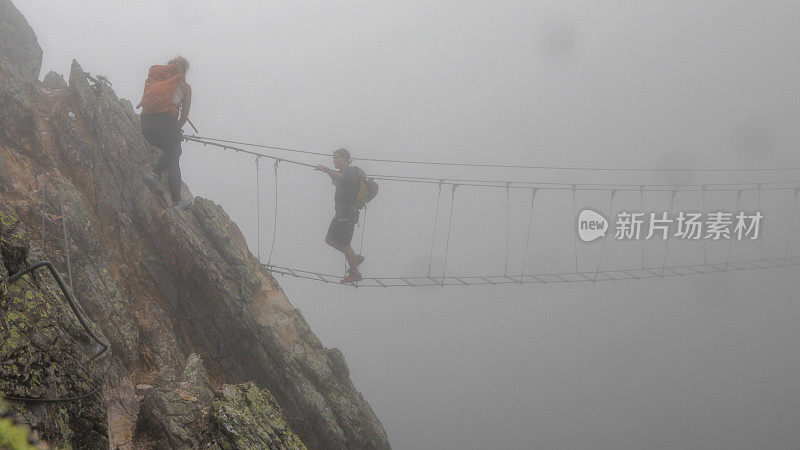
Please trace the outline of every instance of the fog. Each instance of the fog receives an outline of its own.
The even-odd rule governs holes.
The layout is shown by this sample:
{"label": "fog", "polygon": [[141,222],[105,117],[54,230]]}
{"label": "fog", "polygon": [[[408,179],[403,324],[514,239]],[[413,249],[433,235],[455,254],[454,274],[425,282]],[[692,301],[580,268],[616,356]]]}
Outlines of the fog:
{"label": "fog", "polygon": [[[800,63],[800,17],[796,2],[637,1],[241,2],[142,1],[128,2],[15,0],[37,34],[44,53],[42,76],[51,70],[67,75],[73,58],[89,73],[107,75],[118,95],[138,104],[148,67],[180,54],[192,63],[186,79],[193,87],[191,118],[203,135],[319,152],[348,147],[355,157],[562,167],[704,169],[800,167]],[[277,279],[325,346],[343,350],[355,385],[378,414],[395,449],[662,448],[800,448],[800,333],[796,267],[611,282],[415,288],[354,288],[283,277]],[[707,209],[761,211],[765,218],[759,241],[644,243],[609,240],[577,245],[571,191],[543,190],[537,193],[528,251],[524,250],[530,212],[530,190],[460,186],[455,190],[449,248],[446,241],[451,188],[444,186],[436,221],[437,185],[384,182],[353,242],[366,256],[364,276],[410,276],[442,273],[447,248],[447,274],[519,274],[525,259],[527,273],[554,273],[622,268],[789,257],[800,253],[792,190],[742,191],[707,193]],[[269,259],[274,221],[275,182],[272,161],[261,159],[260,209],[256,203],[256,169],[252,157],[185,142],[181,162],[184,180],[193,192],[223,205],[265,263]],[[343,276],[342,257],[323,243],[332,212],[333,186],[324,174],[283,162],[278,167],[277,229],[271,262],[280,265]],[[503,169],[404,165],[357,161],[368,173],[572,184],[679,184],[798,182],[797,171],[741,172],[658,172]],[[658,192],[620,192],[578,190],[575,209],[592,208],[610,217],[622,210],[701,211],[703,198],[696,192]],[[279,157],[332,166],[330,158],[274,152]]]}

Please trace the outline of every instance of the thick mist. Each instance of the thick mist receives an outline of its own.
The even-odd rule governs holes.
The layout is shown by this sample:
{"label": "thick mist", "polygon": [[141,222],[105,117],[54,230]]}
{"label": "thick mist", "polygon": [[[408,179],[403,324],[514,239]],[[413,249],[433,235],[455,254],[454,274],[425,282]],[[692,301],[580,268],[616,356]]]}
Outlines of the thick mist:
{"label": "thick mist", "polygon": [[[148,67],[180,54],[189,59],[193,100],[191,118],[203,135],[320,152],[346,147],[359,157],[573,167],[695,169],[798,167],[800,142],[800,20],[795,3],[579,1],[299,2],[215,2],[165,1],[121,2],[16,0],[44,49],[43,71],[67,72],[73,57],[89,72],[108,76],[118,95],[138,103]],[[382,421],[396,449],[661,448],[798,448],[800,433],[797,268],[786,268],[614,282],[431,288],[353,288],[282,277],[277,279],[326,347],[341,348],[356,384]],[[800,226],[792,216],[793,191],[743,191],[737,210],[763,211],[764,225],[760,241],[724,243],[644,242],[607,241],[600,261],[601,244],[576,244],[572,192],[543,190],[537,194],[527,258],[524,251],[530,210],[530,190],[509,190],[508,261],[506,257],[506,189],[459,186],[456,190],[446,272],[456,274],[518,274],[525,259],[526,273],[568,272],[579,269],[674,265],[793,256],[800,254]],[[365,253],[364,276],[424,275],[442,273],[451,188],[443,188],[433,258],[430,253],[437,185],[384,182],[353,242]],[[272,161],[260,160],[260,210],[256,204],[256,165],[251,157],[193,143],[183,143],[182,176],[194,193],[222,204],[246,235],[252,251],[266,262],[271,248],[276,189]],[[272,263],[342,275],[342,257],[323,243],[333,209],[333,189],[327,175],[283,162],[278,167],[277,229]],[[357,165],[374,174],[559,183],[676,184],[798,182],[798,171],[744,172],[597,172],[398,165],[364,162]],[[668,211],[671,192],[617,192],[610,210]],[[609,190],[576,192],[576,207],[609,212]],[[737,205],[737,192],[713,192],[706,197],[707,208],[733,211]],[[701,210],[698,193],[678,192],[671,205],[675,211]],[[281,157],[332,166],[330,158],[274,152]]]}

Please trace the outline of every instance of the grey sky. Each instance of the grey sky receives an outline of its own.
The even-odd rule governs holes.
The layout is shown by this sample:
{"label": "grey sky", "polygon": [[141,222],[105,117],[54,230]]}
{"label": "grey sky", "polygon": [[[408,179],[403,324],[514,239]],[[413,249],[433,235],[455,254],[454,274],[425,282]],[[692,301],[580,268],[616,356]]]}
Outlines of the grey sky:
{"label": "grey sky", "polygon": [[[360,157],[611,167],[739,167],[800,166],[800,63],[800,17],[795,2],[668,1],[236,2],[149,1],[129,2],[16,0],[16,4],[34,28],[44,51],[43,69],[67,73],[73,57],[88,71],[109,76],[118,95],[138,102],[147,68],[180,53],[193,64],[187,78],[195,90],[191,118],[205,135],[325,152],[344,146]],[[769,271],[608,284],[402,290],[349,289],[286,279],[278,280],[325,345],[342,349],[357,385],[382,420],[394,448],[797,448],[800,444],[798,371],[800,367],[796,268]],[[369,211],[365,275],[421,274],[427,268],[436,187],[385,184]],[[273,262],[334,273],[341,272],[341,259],[322,242],[331,213],[332,188],[325,177],[310,170],[281,165],[278,239]],[[505,192],[464,188],[458,191],[448,272],[502,272],[505,254]],[[257,239],[253,160],[186,143],[182,163],[184,178],[194,193],[221,203],[245,233],[255,253]],[[792,180],[796,173],[672,175],[471,170],[361,164],[367,172],[571,182],[692,183]],[[546,193],[541,196],[528,267],[533,271],[572,270],[571,197],[566,193]],[[763,250],[769,258],[784,256],[792,194],[774,193],[761,199],[766,218]],[[529,202],[525,192],[512,193],[512,268],[519,270]],[[274,192],[271,163],[263,160],[261,255],[269,253]],[[638,265],[640,247],[609,242],[603,266]],[[703,249],[677,244],[668,251],[673,264],[697,261]],[[609,193],[583,193],[578,204],[607,211]],[[580,245],[581,269],[595,269],[600,247]],[[732,248],[737,259],[758,258],[760,247],[746,243]],[[652,193],[646,200],[646,210],[665,210],[669,197]],[[734,209],[736,196],[717,194],[708,200],[717,208]],[[660,265],[664,246],[647,242],[647,262]],[[619,195],[613,209],[638,208],[639,197]],[[697,196],[676,197],[675,209],[699,209]],[[745,193],[740,209],[755,210],[755,196]],[[709,246],[715,260],[726,257],[726,245]],[[331,164],[329,159],[302,158],[305,162]]]}

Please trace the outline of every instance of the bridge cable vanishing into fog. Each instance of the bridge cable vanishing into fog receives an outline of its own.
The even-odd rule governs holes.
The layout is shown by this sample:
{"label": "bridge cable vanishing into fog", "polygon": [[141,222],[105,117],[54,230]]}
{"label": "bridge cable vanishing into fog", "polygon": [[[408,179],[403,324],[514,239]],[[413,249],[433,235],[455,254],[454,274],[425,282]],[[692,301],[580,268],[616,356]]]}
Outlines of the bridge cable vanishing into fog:
{"label": "bridge cable vanishing into fog", "polygon": [[[799,171],[800,167],[739,168],[701,168],[697,169],[685,168],[604,168],[536,165],[516,165],[492,163],[440,162],[436,161],[402,160],[371,158],[365,158],[359,157],[352,160],[401,164],[428,165],[462,167],[502,168],[552,170],[591,171],[642,172],[763,172],[786,171]],[[321,156],[330,156],[330,154],[290,148],[265,145],[261,144],[192,135],[191,138],[202,141],[241,145],[251,147],[283,151],[302,154]]]}
{"label": "bridge cable vanishing into fog", "polygon": [[[800,185],[800,181],[782,181],[688,184],[560,183],[494,179],[444,178],[392,175],[370,175],[369,178],[390,182],[436,184],[438,192],[433,233],[428,259],[427,276],[364,277],[356,287],[395,287],[450,286],[589,282],[671,277],[745,270],[792,267],[800,264],[799,257],[788,256]],[[609,193],[609,218],[613,209],[614,199],[619,192],[638,192],[642,208],[645,192],[669,192],[669,213],[673,211],[674,200],[678,193],[693,192],[700,194],[703,211],[706,211],[706,193],[711,192],[724,192],[737,193],[737,210],[743,191],[756,191],[760,211],[762,191],[794,191],[792,214],[783,258],[765,259],[761,241],[761,258],[743,261],[730,261],[733,240],[731,236],[725,261],[708,263],[706,243],[703,239],[703,264],[666,266],[670,239],[666,239],[661,266],[650,267],[645,265],[645,241],[641,246],[641,267],[618,269],[601,269],[608,237],[604,237],[601,251],[594,271],[580,271],[578,264],[577,237],[573,241],[575,267],[573,271],[529,274],[525,273],[529,247],[535,215],[534,210],[536,194],[542,190],[567,191],[572,194],[573,214],[577,218],[576,191],[604,191]],[[456,189],[461,186],[506,189],[506,253],[503,273],[488,275],[447,275],[447,263],[450,247],[453,213]],[[274,223],[269,258],[262,266],[270,272],[327,283],[339,284],[340,276],[331,274],[271,264],[277,231],[278,207],[278,166],[282,162],[316,169],[316,165],[230,145],[235,144],[266,149],[329,157],[329,154],[196,136],[184,136],[185,140],[256,157],[257,238],[257,254],[260,262],[261,235],[260,230],[260,157],[274,160],[275,188]],[[532,198],[521,273],[509,273],[509,196],[512,188],[530,191]],[[426,164],[443,166],[509,168],[586,171],[689,172],[757,172],[794,171],[800,168],[712,169],[652,169],[531,166],[513,166],[502,164],[481,164],[434,162],[364,158],[354,158],[354,160],[401,164]],[[435,276],[431,273],[443,186],[449,187],[450,204],[441,275]],[[360,238],[362,251],[366,225],[366,209]]]}

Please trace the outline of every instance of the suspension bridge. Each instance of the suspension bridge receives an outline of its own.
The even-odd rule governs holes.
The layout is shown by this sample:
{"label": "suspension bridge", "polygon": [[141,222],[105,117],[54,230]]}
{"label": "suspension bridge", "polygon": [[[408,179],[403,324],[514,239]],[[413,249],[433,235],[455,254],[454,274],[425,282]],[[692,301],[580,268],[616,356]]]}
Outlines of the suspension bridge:
{"label": "suspension bridge", "polygon": [[[720,168],[655,168],[651,169],[567,166],[520,165],[367,158],[353,158],[358,162],[389,164],[396,166],[466,167],[498,170],[513,169],[560,171],[585,178],[588,173],[607,173],[646,172],[671,174],[690,173],[739,174],[769,174],[770,179],[757,181],[693,184],[653,184],[529,181],[489,178],[442,178],[418,176],[369,174],[369,178],[389,183],[411,183],[431,185],[435,188],[436,204],[429,245],[427,269],[424,273],[365,277],[353,286],[359,287],[405,287],[495,285],[599,282],[702,275],[735,271],[784,268],[800,265],[800,256],[789,256],[800,187],[800,180],[775,181],[775,173],[795,173],[800,167]],[[532,259],[528,252],[536,238],[532,229],[539,214],[536,202],[537,194],[543,191],[561,191],[570,198],[573,217],[570,228],[577,225],[577,194],[587,192],[608,196],[605,212],[611,219],[616,196],[623,193],[639,198],[640,207],[644,212],[645,194],[653,192],[668,196],[668,211],[672,213],[676,196],[691,196],[697,199],[701,210],[708,213],[707,197],[714,192],[735,194],[737,211],[744,192],[756,195],[758,211],[762,206],[762,194],[786,192],[779,200],[786,211],[790,211],[783,254],[765,257],[762,239],[759,255],[743,260],[731,260],[734,237],[730,237],[726,257],[710,262],[704,239],[702,257],[693,264],[666,264],[672,236],[665,240],[661,265],[646,264],[644,239],[641,243],[641,259],[638,264],[611,268],[605,267],[603,258],[610,236],[603,237],[599,257],[591,263],[594,270],[579,270],[578,237],[574,236],[572,248],[574,263],[572,270],[526,271]],[[303,267],[292,267],[273,263],[279,208],[279,169],[283,163],[315,169],[317,165],[282,156],[279,152],[318,157],[331,157],[324,153],[238,141],[191,135],[184,140],[227,151],[232,151],[253,159],[255,164],[257,219],[257,256],[265,269],[276,274],[338,285],[342,276]],[[492,273],[448,273],[448,258],[451,252],[451,234],[458,187],[505,190],[505,264]],[[274,178],[274,219],[269,255],[266,262],[261,261],[261,159],[271,160]],[[510,199],[512,190],[529,192],[525,242],[513,244],[510,238]],[[514,244],[523,250],[520,270],[509,269],[510,250]],[[433,258],[443,261],[441,271],[432,272]],[[360,237],[363,248],[367,214],[365,209]],[[446,232],[438,233],[439,222],[447,223]],[[437,244],[444,249],[437,252]]]}

